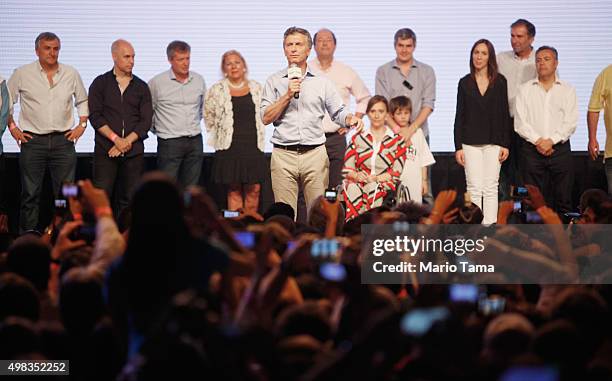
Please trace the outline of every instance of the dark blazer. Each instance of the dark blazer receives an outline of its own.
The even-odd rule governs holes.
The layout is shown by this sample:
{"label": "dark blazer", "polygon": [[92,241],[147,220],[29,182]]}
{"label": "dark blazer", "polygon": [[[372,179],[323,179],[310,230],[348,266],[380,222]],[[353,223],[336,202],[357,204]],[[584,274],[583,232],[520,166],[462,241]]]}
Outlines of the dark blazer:
{"label": "dark blazer", "polygon": [[121,93],[113,71],[112,70],[97,77],[90,86],[88,98],[90,115],[89,120],[96,131],[95,138],[95,153],[105,154],[114,146],[113,142],[97,132],[100,127],[107,125],[119,136],[127,136],[134,131],[140,138],[133,145],[131,150],[125,154],[129,157],[144,153],[143,140],[147,138],[149,129],[151,128],[153,112],[151,94],[147,84],[135,75],[125,90]]}
{"label": "dark blazer", "polygon": [[458,84],[456,112],[454,127],[454,141],[456,150],[462,149],[462,144],[474,145],[495,144],[506,148],[510,148],[510,139],[512,128],[507,93],[507,82],[504,76],[499,74],[493,83],[489,87],[483,96],[480,93],[476,82],[469,73],[461,79]]}

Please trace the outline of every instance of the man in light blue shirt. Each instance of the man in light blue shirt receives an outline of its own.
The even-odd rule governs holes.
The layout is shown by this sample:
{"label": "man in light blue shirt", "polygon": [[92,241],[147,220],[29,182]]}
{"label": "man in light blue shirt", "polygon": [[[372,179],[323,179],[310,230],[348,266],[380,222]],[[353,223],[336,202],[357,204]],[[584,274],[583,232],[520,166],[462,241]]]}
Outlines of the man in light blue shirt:
{"label": "man in light blue shirt", "polygon": [[[312,38],[306,29],[291,27],[284,32],[283,48],[289,67],[278,72],[269,77],[264,88],[261,105],[261,113],[264,124],[274,123],[275,128],[271,141],[274,146],[271,159],[271,178],[275,201],[290,204],[297,213],[297,199],[299,185],[303,186],[305,201],[309,208],[314,200],[323,194],[328,182],[329,162],[325,147],[325,135],[323,127],[323,120],[326,110],[332,120],[343,127],[356,126],[359,132],[363,127],[363,122],[351,114],[345,105],[333,82],[325,77],[313,74],[307,67],[307,61],[312,45]],[[292,75],[297,71],[300,75]]]}
{"label": "man in light blue shirt", "polygon": [[157,136],[158,145],[157,152],[157,158],[158,168],[167,173],[184,186],[198,184],[203,160],[203,145],[201,131],[201,121],[203,117],[203,107],[206,89],[205,82],[201,75],[189,70],[190,66],[190,46],[184,41],[172,41],[167,47],[166,52],[171,68],[167,71],[161,73],[150,80],[149,85],[152,97],[154,115],[152,130]]}

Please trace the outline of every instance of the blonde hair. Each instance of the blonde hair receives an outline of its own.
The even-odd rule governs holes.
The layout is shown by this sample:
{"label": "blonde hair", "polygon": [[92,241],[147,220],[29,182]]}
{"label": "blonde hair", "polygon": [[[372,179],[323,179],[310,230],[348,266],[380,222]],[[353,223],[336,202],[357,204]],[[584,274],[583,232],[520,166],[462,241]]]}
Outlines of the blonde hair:
{"label": "blonde hair", "polygon": [[221,61],[221,66],[220,64],[222,74],[225,74],[224,68],[224,64],[227,57],[231,55],[235,55],[239,57],[241,61],[242,61],[245,68],[246,72],[248,72],[248,67],[246,61],[242,55],[241,53],[236,50],[232,49],[223,53]]}

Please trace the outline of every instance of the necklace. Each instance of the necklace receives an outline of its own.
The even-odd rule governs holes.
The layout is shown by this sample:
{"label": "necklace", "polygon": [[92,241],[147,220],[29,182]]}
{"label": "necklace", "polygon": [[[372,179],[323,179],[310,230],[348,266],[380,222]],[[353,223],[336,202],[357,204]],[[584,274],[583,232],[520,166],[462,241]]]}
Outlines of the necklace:
{"label": "necklace", "polygon": [[235,85],[230,81],[228,79],[228,84],[231,88],[238,89],[242,89],[240,88],[244,87],[245,82],[243,81],[242,80],[239,84]]}

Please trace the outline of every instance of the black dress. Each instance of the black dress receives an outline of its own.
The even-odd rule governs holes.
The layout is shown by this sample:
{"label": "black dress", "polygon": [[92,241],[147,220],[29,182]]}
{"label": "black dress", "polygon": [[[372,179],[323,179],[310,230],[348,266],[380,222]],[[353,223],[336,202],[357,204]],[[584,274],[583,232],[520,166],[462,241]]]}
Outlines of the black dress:
{"label": "black dress", "polygon": [[232,96],[232,100],[234,127],[231,146],[226,150],[220,150],[216,151],[212,169],[212,178],[215,183],[224,184],[250,184],[263,183],[266,174],[269,170],[266,164],[264,154],[257,148],[257,134],[255,116],[255,107],[250,93],[243,96]]}

